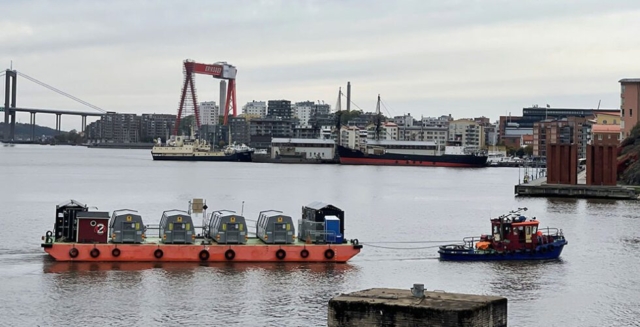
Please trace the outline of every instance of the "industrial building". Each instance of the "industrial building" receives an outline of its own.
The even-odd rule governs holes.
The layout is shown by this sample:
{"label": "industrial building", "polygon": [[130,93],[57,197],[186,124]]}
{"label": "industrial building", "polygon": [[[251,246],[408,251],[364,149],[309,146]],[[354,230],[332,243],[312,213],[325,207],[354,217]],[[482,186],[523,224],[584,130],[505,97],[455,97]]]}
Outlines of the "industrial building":
{"label": "industrial building", "polygon": [[289,156],[294,157],[301,156],[307,159],[322,159],[329,160],[334,158],[335,154],[335,143],[333,140],[311,139],[283,138],[273,138],[271,142],[271,158],[274,159],[283,156]]}

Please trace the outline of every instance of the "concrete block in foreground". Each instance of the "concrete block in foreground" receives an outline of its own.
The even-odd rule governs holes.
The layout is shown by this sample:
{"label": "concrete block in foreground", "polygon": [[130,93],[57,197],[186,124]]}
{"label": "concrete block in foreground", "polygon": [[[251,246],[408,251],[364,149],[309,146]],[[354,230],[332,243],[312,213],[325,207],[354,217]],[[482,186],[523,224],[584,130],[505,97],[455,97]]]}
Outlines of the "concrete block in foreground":
{"label": "concrete block in foreground", "polygon": [[392,326],[396,327],[415,326],[446,327],[507,327],[507,299],[502,297],[424,291],[422,284],[415,284],[412,290],[374,288],[336,296],[329,301],[328,327],[375,326]]}

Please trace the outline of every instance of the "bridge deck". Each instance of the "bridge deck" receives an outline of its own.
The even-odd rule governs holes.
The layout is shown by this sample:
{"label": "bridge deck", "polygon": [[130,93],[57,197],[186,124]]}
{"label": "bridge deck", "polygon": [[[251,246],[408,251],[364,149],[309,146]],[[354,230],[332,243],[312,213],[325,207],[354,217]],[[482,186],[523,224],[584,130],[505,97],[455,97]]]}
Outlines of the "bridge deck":
{"label": "bridge deck", "polygon": [[[32,108],[25,108],[18,107],[14,108],[10,108],[12,111],[19,112],[39,113],[52,114],[73,115],[84,116],[103,116],[107,113],[93,112],[87,112],[67,110],[50,109]],[[0,111],[4,111],[4,107],[0,107]]]}

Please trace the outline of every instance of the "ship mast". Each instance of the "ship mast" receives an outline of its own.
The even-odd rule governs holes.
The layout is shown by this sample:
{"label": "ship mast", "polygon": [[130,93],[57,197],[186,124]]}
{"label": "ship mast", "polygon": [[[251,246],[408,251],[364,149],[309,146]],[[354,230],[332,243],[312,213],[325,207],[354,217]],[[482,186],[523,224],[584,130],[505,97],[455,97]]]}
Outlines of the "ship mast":
{"label": "ship mast", "polygon": [[381,122],[380,104],[381,102],[380,95],[378,94],[376,109],[375,131],[375,138],[378,142],[380,140]]}
{"label": "ship mast", "polygon": [[337,134],[336,141],[338,146],[342,145],[341,144],[341,125],[342,127],[341,120],[342,113],[341,108],[341,99],[342,95],[341,88],[340,86],[339,91],[338,98],[336,106],[335,120],[336,136]]}

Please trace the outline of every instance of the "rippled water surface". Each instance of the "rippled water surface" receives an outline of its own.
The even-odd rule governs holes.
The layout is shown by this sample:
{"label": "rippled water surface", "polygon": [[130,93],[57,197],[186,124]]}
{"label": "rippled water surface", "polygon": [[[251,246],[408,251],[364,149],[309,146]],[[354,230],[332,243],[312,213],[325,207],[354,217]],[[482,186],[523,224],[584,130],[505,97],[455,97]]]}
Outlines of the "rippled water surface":
{"label": "rippled water surface", "polygon": [[[518,181],[518,170],[507,168],[465,169],[406,167],[374,167],[327,165],[283,165],[256,163],[196,163],[152,162],[149,150],[117,150],[78,147],[21,145],[0,148],[0,292],[2,299],[0,326],[127,325],[326,326],[328,300],[336,294],[374,287],[410,288],[413,283],[424,283],[428,290],[498,295],[509,298],[509,326],[640,326],[640,203],[623,201],[540,199],[514,198],[512,185]],[[244,201],[244,216],[253,220],[261,210],[278,209],[299,218],[301,206],[317,200],[331,203],[346,210],[346,239],[358,238],[360,242],[454,240],[489,232],[489,218],[523,205],[546,226],[562,228],[569,242],[560,260],[551,262],[467,263],[439,262],[436,248],[423,248],[432,244],[369,244],[347,264],[166,264],[140,263],[72,264],[51,262],[40,247],[41,236],[53,227],[55,205],[71,198],[106,211],[127,208],[139,210],[147,224],[158,222],[162,211],[176,208],[186,210],[189,199],[203,197],[211,209],[241,210]],[[386,249],[372,246],[423,247],[419,249]]]}

